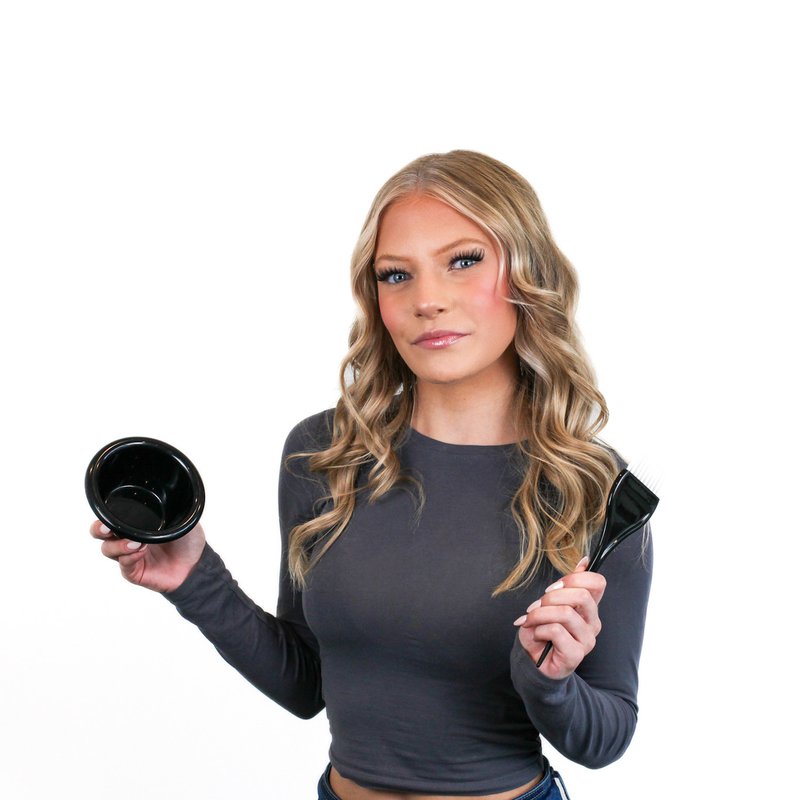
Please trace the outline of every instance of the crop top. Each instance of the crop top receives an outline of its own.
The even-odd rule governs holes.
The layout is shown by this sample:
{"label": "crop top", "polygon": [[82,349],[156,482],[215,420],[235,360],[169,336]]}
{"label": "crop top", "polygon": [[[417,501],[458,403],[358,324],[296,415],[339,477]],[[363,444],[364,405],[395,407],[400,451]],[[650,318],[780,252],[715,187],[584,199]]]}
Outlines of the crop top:
{"label": "crop top", "polygon": [[[329,507],[323,477],[309,471],[305,458],[286,461],[288,453],[321,449],[331,441],[332,409],[305,420],[294,428],[286,441],[279,482],[279,510],[282,544],[277,615],[266,613],[242,592],[216,553],[207,544],[197,565],[178,589],[165,594],[182,616],[196,624],[226,660],[263,693],[297,716],[308,719],[326,707],[331,733],[330,761],[342,775],[368,788],[430,794],[474,795],[508,791],[533,779],[543,768],[540,734],[566,757],[589,767],[603,767],[621,756],[631,739],[637,719],[638,667],[650,584],[651,540],[634,534],[611,555],[602,569],[609,582],[599,610],[603,626],[595,647],[572,675],[556,681],[541,674],[520,642],[514,621],[559,576],[547,562],[528,586],[491,598],[491,591],[505,578],[518,559],[519,534],[508,507],[521,478],[516,445],[454,445],[436,441],[411,429],[397,450],[403,469],[422,482],[424,502],[403,483],[376,501],[360,491],[351,522],[309,574],[305,591],[294,591],[287,570],[287,540],[292,527]],[[369,464],[357,481],[362,486]]]}

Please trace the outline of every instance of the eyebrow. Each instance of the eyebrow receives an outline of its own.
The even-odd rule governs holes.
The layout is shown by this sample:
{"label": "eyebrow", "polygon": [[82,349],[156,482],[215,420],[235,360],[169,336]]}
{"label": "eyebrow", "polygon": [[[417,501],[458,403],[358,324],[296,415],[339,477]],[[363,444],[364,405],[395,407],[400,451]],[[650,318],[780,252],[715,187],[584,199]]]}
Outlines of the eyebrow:
{"label": "eyebrow", "polygon": [[[454,241],[432,252],[434,256],[438,256],[456,247],[469,243],[478,244],[487,247],[486,241],[468,237]],[[400,256],[389,254],[382,254],[374,259],[374,264],[381,260],[402,261],[409,261],[409,257]]]}

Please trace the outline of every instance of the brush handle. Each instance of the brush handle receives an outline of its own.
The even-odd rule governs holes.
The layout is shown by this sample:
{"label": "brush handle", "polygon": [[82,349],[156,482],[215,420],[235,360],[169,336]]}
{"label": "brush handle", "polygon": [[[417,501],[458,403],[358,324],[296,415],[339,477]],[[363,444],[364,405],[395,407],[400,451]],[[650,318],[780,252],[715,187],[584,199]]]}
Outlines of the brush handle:
{"label": "brush handle", "polygon": [[[598,572],[603,563],[619,544],[637,530],[643,528],[652,515],[659,501],[657,496],[646,487],[628,469],[623,469],[618,475],[609,492],[605,517],[601,532],[598,537],[586,571]],[[536,663],[537,669],[541,666],[553,647],[553,642],[548,642]]]}
{"label": "brush handle", "polygon": [[544,650],[539,658],[536,663],[537,668],[541,667],[548,654],[549,654],[553,647],[553,641],[548,641],[545,646]]}
{"label": "brush handle", "polygon": [[[598,541],[586,570],[587,572],[594,571],[598,571],[607,556],[611,553],[620,540],[615,540],[609,548],[601,548],[605,536],[607,524],[607,518],[604,524],[603,531]],[[542,653],[536,663],[537,668],[541,667],[553,647],[553,642],[548,640]]]}
{"label": "brush handle", "polygon": [[[605,550],[600,547],[604,538],[606,525],[604,524],[603,534],[600,536],[599,540],[586,571],[598,571],[603,562],[607,556],[614,548],[613,546]],[[537,668],[541,667],[553,647],[553,642],[548,640],[542,653],[536,663]],[[618,541],[614,543],[615,547]]]}
{"label": "brush handle", "polygon": [[[606,538],[610,518],[607,512],[605,518],[601,533],[598,539],[588,565],[586,571],[597,571],[607,555],[613,550],[613,547],[606,552],[602,546]],[[536,663],[537,668],[541,667],[553,647],[553,642],[548,640],[542,653]],[[619,480],[619,475],[609,495],[613,496],[614,490],[618,484]]]}

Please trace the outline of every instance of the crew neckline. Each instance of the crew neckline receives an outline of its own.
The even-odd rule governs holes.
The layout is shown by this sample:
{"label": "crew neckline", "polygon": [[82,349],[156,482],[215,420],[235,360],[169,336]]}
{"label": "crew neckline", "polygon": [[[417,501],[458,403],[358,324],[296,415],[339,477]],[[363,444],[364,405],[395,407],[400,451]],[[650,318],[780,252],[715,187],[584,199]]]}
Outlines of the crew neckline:
{"label": "crew neckline", "polygon": [[511,454],[517,450],[518,443],[514,442],[503,444],[489,444],[485,445],[473,444],[462,444],[448,443],[428,436],[409,426],[408,431],[408,441],[438,451],[456,455],[476,454],[480,455],[501,454]]}

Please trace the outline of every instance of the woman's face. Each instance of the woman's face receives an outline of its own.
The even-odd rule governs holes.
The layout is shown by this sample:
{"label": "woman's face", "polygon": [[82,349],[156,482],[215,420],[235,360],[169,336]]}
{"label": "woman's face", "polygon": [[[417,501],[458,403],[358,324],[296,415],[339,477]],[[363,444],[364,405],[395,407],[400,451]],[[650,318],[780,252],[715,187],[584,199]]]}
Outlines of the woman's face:
{"label": "woman's face", "polygon": [[382,320],[400,355],[421,383],[476,385],[476,381],[494,386],[504,386],[516,375],[517,361],[513,346],[517,317],[516,307],[507,300],[507,280],[500,278],[500,258],[494,244],[479,226],[442,201],[425,195],[413,195],[394,202],[385,210],[379,227],[374,267],[378,283],[378,299]]}

